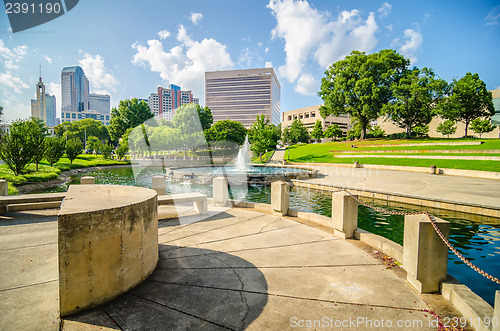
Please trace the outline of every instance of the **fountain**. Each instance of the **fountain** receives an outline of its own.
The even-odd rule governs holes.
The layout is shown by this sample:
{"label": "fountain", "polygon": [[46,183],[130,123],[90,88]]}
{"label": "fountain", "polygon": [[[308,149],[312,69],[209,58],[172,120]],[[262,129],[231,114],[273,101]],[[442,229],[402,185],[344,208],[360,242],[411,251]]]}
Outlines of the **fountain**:
{"label": "fountain", "polygon": [[250,146],[248,138],[248,134],[245,139],[244,143],[242,147],[239,151],[234,165],[236,170],[243,172],[247,172],[249,171],[251,166],[250,161]]}
{"label": "fountain", "polygon": [[243,145],[239,150],[233,165],[215,166],[187,167],[171,167],[167,170],[167,174],[170,174],[169,178],[186,178],[188,175],[192,182],[203,184],[211,184],[214,177],[225,176],[230,183],[237,184],[251,183],[254,184],[269,184],[273,181],[286,179],[303,178],[316,175],[317,171],[312,169],[264,166],[258,165],[251,166],[250,149],[250,144],[247,135]]}

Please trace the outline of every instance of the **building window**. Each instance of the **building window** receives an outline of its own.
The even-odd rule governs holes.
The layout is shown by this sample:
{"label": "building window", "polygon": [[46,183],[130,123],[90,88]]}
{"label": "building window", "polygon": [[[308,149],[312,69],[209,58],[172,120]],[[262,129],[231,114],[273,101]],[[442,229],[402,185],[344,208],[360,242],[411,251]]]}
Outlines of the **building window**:
{"label": "building window", "polygon": [[315,112],[311,112],[311,117],[315,117]]}
{"label": "building window", "polygon": [[305,115],[305,118],[309,118],[309,114],[307,112]]}
{"label": "building window", "polygon": [[292,120],[292,116],[288,116],[288,121],[291,121]]}

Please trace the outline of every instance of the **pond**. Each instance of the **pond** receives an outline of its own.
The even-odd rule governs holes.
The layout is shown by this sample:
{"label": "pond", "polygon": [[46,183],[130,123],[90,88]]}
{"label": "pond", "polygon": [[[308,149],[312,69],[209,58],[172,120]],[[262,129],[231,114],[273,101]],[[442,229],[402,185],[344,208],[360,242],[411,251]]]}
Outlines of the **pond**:
{"label": "pond", "polygon": [[[483,270],[497,277],[500,269],[500,219],[478,215],[474,215],[438,209],[427,209],[430,213],[451,223],[450,230],[450,241],[466,258]],[[162,168],[147,168],[135,176],[132,168],[116,168],[88,172],[84,174],[80,174],[69,182],[43,192],[65,192],[70,184],[78,184],[81,176],[96,176],[96,184],[113,184],[151,187],[151,177],[156,174],[162,174]],[[399,244],[403,243],[404,216],[381,213],[360,205],[358,211],[358,226],[365,230],[385,237]],[[460,261],[453,253],[449,252],[448,273],[467,286],[493,306],[495,291],[500,290],[500,286],[480,275]],[[316,213],[331,217],[331,193],[327,192],[293,187],[290,193],[290,207],[298,210]],[[232,189],[230,193],[233,198],[240,200],[265,203],[270,203],[270,186],[249,186],[248,190],[236,187]],[[212,186],[167,182],[167,194],[185,193],[193,191],[197,191],[212,196]],[[362,199],[372,205],[394,211],[413,211],[422,209],[416,206],[400,204],[380,200]]]}

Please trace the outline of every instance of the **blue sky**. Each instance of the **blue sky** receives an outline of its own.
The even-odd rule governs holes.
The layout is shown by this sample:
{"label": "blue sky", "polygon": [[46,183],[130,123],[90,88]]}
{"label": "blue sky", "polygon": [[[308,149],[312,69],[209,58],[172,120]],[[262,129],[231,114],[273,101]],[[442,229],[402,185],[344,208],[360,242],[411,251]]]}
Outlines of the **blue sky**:
{"label": "blue sky", "polygon": [[82,65],[89,80],[91,91],[110,93],[113,108],[120,100],[134,97],[145,98],[159,86],[167,86],[170,82],[190,91],[204,103],[204,71],[252,68],[274,66],[281,84],[281,111],[321,104],[321,99],[317,95],[320,82],[328,65],[342,58],[353,50],[373,52],[392,47],[412,60],[412,65],[433,68],[438,75],[448,81],[461,77],[468,72],[477,72],[486,83],[488,89],[500,88],[500,1],[426,0],[399,0],[395,1],[357,0],[342,1],[324,0],[299,1],[295,0],[203,0],[178,1],[160,0],[82,0],[73,10],[50,22],[22,32],[12,33],[6,13],[0,13],[0,103],[4,108],[4,121],[28,117],[30,113],[30,100],[34,95],[41,64],[43,78],[49,92],[56,95],[59,109],[60,103],[60,76],[63,66]]}

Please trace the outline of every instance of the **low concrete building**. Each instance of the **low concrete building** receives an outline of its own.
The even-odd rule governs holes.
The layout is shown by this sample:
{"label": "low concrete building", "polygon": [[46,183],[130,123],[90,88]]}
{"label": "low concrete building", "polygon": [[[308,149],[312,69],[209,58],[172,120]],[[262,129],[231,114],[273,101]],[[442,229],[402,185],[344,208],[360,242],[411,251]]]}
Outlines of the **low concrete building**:
{"label": "low concrete building", "polygon": [[351,119],[349,115],[345,114],[341,114],[337,116],[330,115],[323,119],[320,114],[319,109],[322,105],[317,105],[308,107],[282,112],[282,118],[281,123],[283,129],[291,126],[294,120],[299,119],[305,126],[309,132],[311,132],[317,120],[321,120],[324,130],[328,127],[332,125],[336,124],[346,133],[351,127]]}

